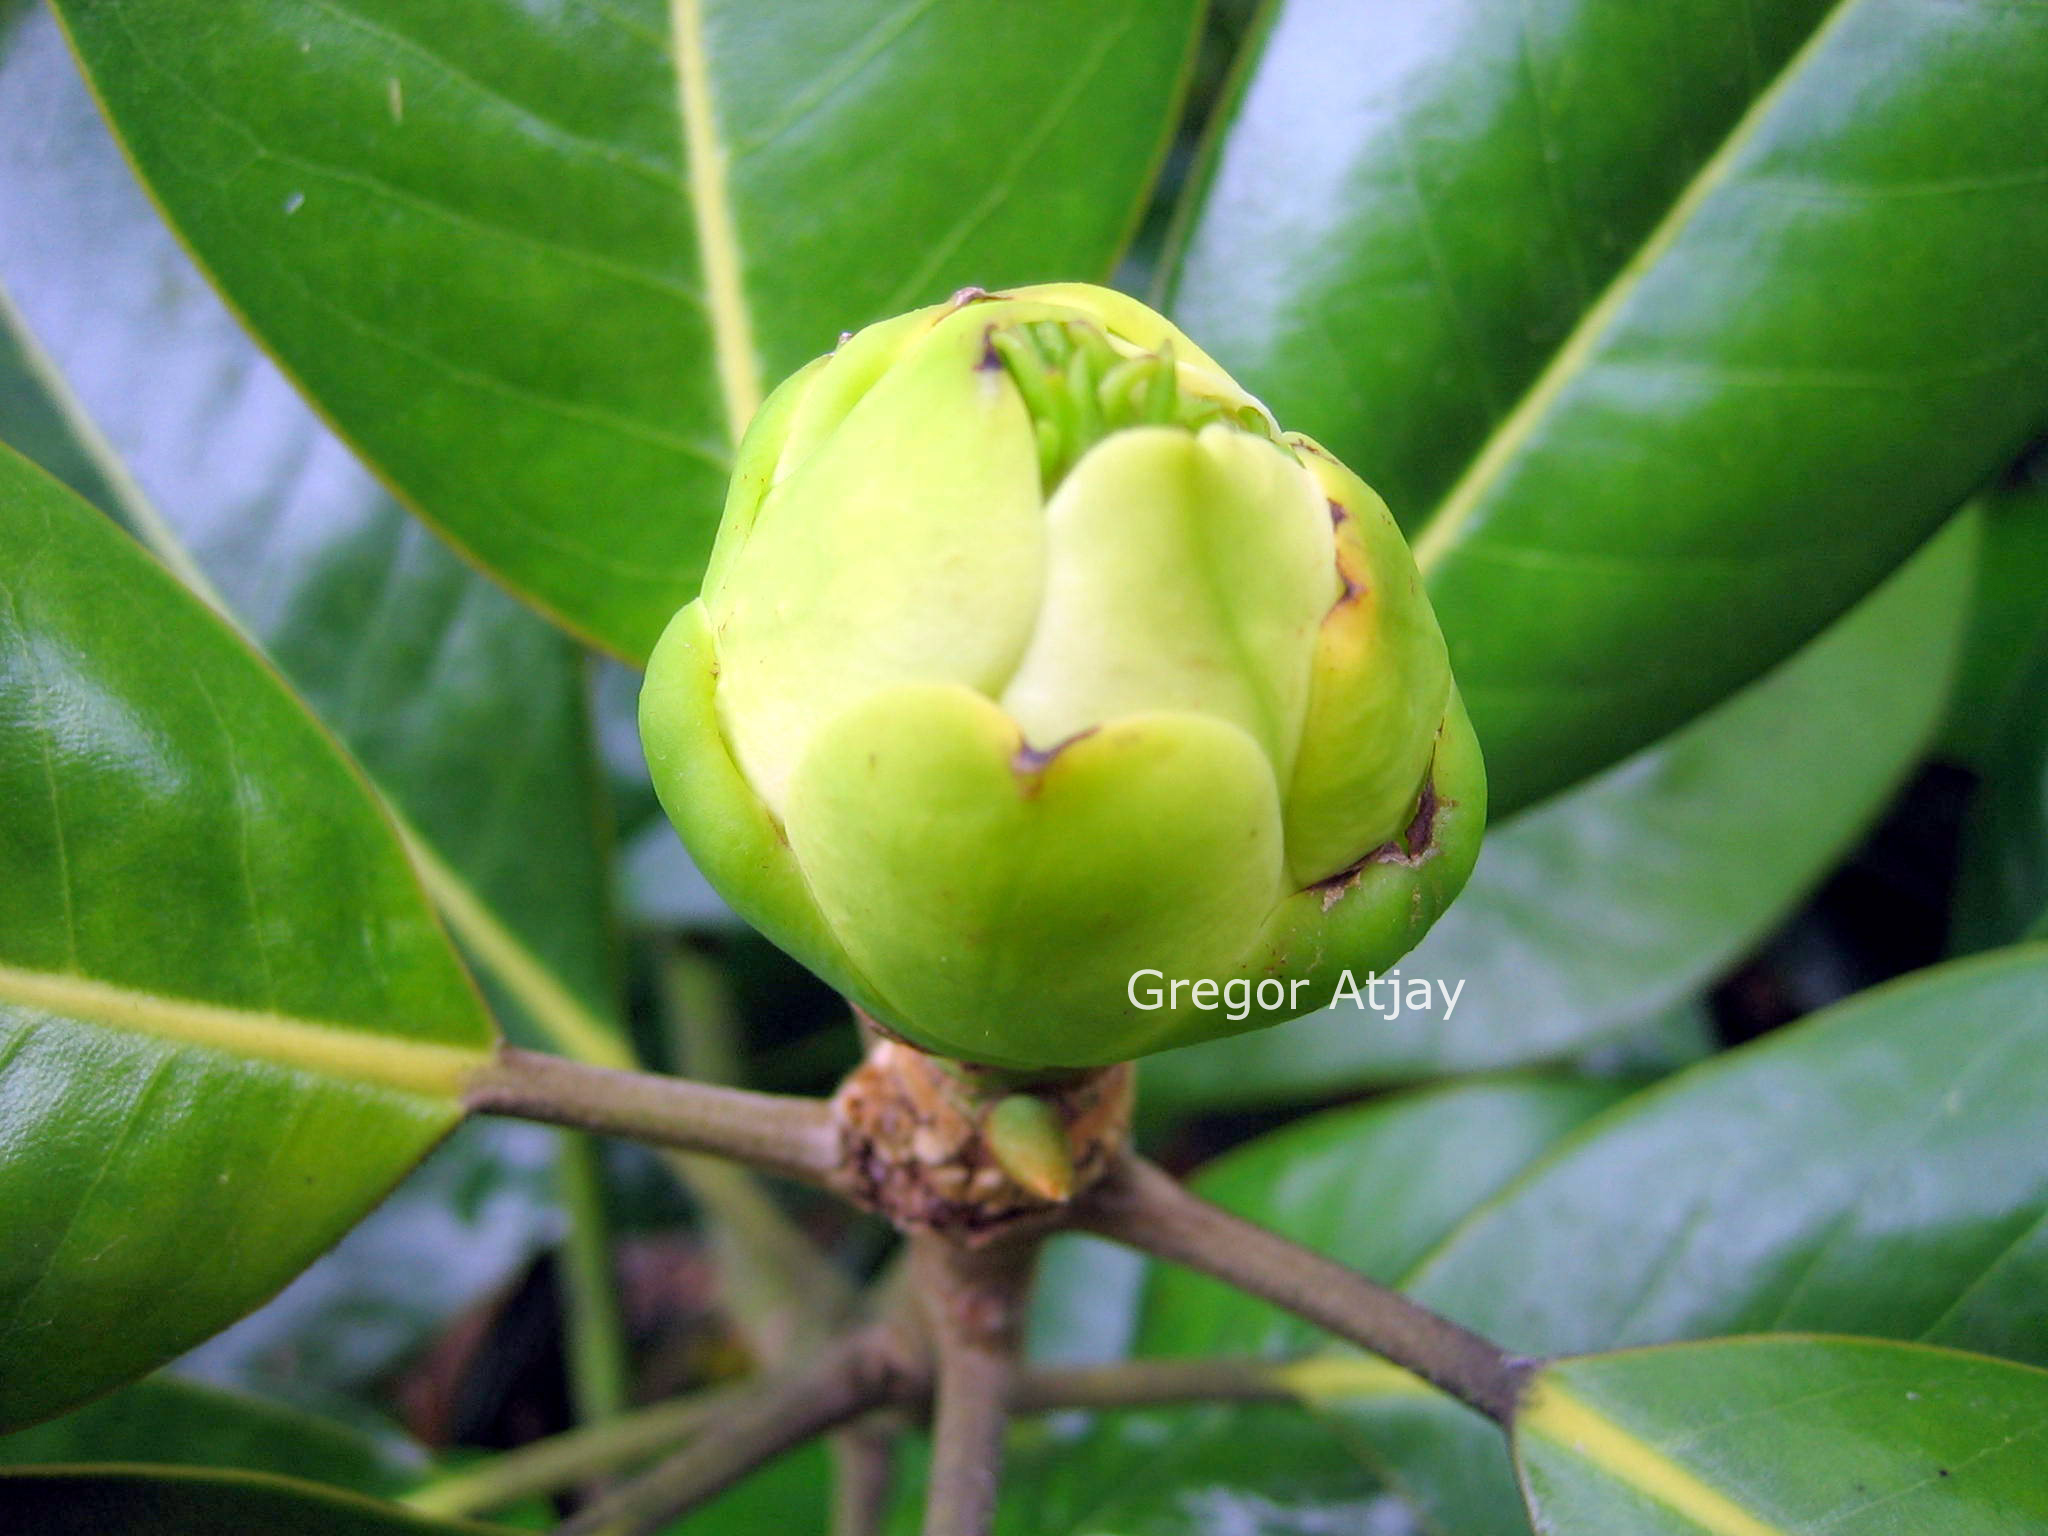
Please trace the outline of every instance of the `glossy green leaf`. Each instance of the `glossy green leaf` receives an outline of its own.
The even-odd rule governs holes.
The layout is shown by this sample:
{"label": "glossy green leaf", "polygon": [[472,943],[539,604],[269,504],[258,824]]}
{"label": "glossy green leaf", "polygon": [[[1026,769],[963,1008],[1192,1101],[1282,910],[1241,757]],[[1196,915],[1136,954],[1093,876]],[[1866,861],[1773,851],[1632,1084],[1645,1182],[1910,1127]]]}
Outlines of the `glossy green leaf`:
{"label": "glossy green leaf", "polygon": [[258,351],[178,247],[125,166],[49,14],[38,9],[0,37],[0,124],[0,155],[0,320],[13,315],[13,346],[34,365],[26,376],[0,365],[0,435],[59,475],[75,460],[96,477],[85,489],[224,604],[261,644],[412,824],[436,895],[494,974],[512,973],[515,1028],[577,1053],[621,1055],[613,1035],[618,983],[609,923],[607,850],[585,701],[585,662],[574,645],[450,555],[375,485]]}
{"label": "glossy green leaf", "polygon": [[[104,503],[249,630],[353,751],[400,814],[428,890],[482,971],[490,996],[515,1037],[605,1065],[628,1066],[611,904],[610,838],[587,714],[588,661],[577,646],[460,561],[385,495],[262,356],[186,257],[133,181],[47,13],[37,12],[0,42],[0,121],[35,128],[0,134],[0,289],[9,289],[46,398],[87,457],[108,471]],[[264,1377],[289,1340],[294,1389],[324,1389],[409,1346],[560,1228],[516,1166],[490,1166],[489,1157],[464,1159],[465,1177],[506,1189],[510,1207],[481,1232],[462,1211],[426,1208],[442,1177],[415,1186],[381,1229],[451,1227],[463,1240],[463,1259],[431,1267],[417,1255],[349,1271],[347,1253],[213,1352],[236,1380]],[[353,1308],[338,1304],[333,1287],[347,1271],[364,1287]],[[376,1249],[374,1232],[348,1252]]]}
{"label": "glossy green leaf", "polygon": [[2048,1095],[2048,946],[2037,945],[1936,968],[1861,995],[1810,1020],[1672,1078],[1599,1118],[1478,1212],[1409,1279],[1417,1297],[1527,1353],[1580,1351],[1736,1332],[1818,1329],[1933,1342],[2048,1364],[2048,1322],[2037,1302],[2048,1277],[2048,1140],[2041,1137],[2039,1106]]}
{"label": "glossy green leaf", "polygon": [[[1375,1268],[1380,1206],[1397,1209],[1400,1196],[1372,1193],[1448,1162],[1455,1171],[1472,1136],[1421,1113],[1396,1158],[1378,1110],[1356,1112],[1353,1145],[1334,1137],[1322,1156],[1329,1169],[1386,1167],[1357,1194],[1330,1198],[1328,1219],[1283,1194],[1294,1162],[1259,1142],[1218,1166],[1266,1170],[1265,1180],[1235,1178],[1211,1191],[1242,1211],[1274,1214],[1281,1229],[1408,1288],[1424,1302],[1518,1350],[1545,1355],[1740,1331],[1817,1328],[1935,1342],[2048,1361],[2048,1332],[2036,1301],[2048,1279],[2048,1150],[2038,1133],[2038,1105],[2048,1088],[2048,945],[1924,972],[1686,1072],[1587,1121],[1469,1211],[1445,1214],[1446,1238],[1410,1270]],[[1403,1493],[1446,1536],[1512,1536],[1516,1503],[1508,1462],[1494,1426],[1380,1363],[1336,1354],[1304,1391],[1362,1438]],[[1223,1350],[1305,1340],[1303,1331],[1217,1288],[1162,1271],[1151,1291],[1142,1342],[1171,1348],[1183,1339]]]}
{"label": "glossy green leaf", "polygon": [[986,286],[1104,273],[1124,240],[1173,117],[1196,10],[1193,0],[1054,0],[1021,10],[950,0],[873,10],[817,2],[763,8],[741,0],[585,0],[537,8],[477,0],[426,9],[385,0],[92,1],[60,7],[116,125],[159,199],[233,302],[307,390],[401,492],[472,556],[580,634],[638,659],[697,583],[721,504],[730,446],[767,386],[856,327],[973,282]]}
{"label": "glossy green leaf", "polygon": [[460,1080],[489,1051],[493,1031],[379,809],[333,742],[233,634],[104,519],[6,450],[0,450],[0,1125],[0,1204],[9,1240],[0,1249],[0,1425],[30,1423],[137,1375],[253,1308],[335,1239],[456,1122]]}
{"label": "glossy green leaf", "polygon": [[[599,1019],[614,1006],[603,850],[582,701],[584,667],[575,645],[468,569],[415,525],[350,460],[224,310],[135,185],[49,15],[39,10],[0,35],[0,122],[35,127],[0,134],[0,435],[82,489],[105,510],[156,541],[211,594],[228,603],[407,813],[442,889],[470,899],[460,914],[512,939],[485,956],[530,955],[543,1007],[503,1009],[516,1031],[558,1044],[559,1020]],[[339,1246],[257,1313],[201,1347],[208,1376],[326,1406],[408,1351],[560,1232],[548,1167],[553,1137],[500,1124],[467,1127]],[[573,1047],[600,1033],[589,1025],[566,1040]]]}
{"label": "glossy green leaf", "polygon": [[514,1282],[536,1256],[562,1239],[566,1219],[557,1198],[556,1133],[540,1126],[484,1117],[463,1123],[372,1212],[264,1306],[181,1357],[177,1370],[196,1379],[321,1413],[351,1415],[470,1308]]}
{"label": "glossy green leaf", "polygon": [[1675,1005],[1757,942],[1818,881],[1879,812],[1939,722],[1969,598],[1977,527],[1965,518],[1815,642],[1718,709],[1572,793],[1491,830],[1470,886],[1398,973],[1462,988],[1453,1007],[1387,1016],[1346,1003],[1299,1022],[1158,1057],[1144,1064],[1145,1099],[1150,1109],[1297,1100],[1365,1085],[1556,1059],[1582,1050]]}
{"label": "glossy green leaf", "polygon": [[417,1478],[424,1456],[395,1435],[382,1438],[258,1398],[160,1375],[134,1384],[63,1417],[0,1438],[0,1466],[105,1463],[181,1465],[280,1473],[362,1492],[393,1494]]}
{"label": "glossy green leaf", "polygon": [[256,1472],[203,1472],[151,1467],[79,1467],[0,1474],[0,1528],[36,1532],[38,1536],[219,1536],[225,1532],[290,1532],[294,1536],[431,1536],[435,1533],[483,1533],[502,1528],[422,1517],[399,1506],[297,1480]]}
{"label": "glossy green leaf", "polygon": [[1584,0],[1545,6],[1466,0],[1427,7],[1284,0],[1210,168],[1171,298],[1175,317],[1289,421],[1320,437],[1381,490],[1411,529],[1503,809],[1532,802],[1651,741],[1770,666],[1871,587],[2039,425],[2048,388],[2048,206],[2038,148],[2048,123],[2048,34],[2033,7],[1991,0],[1929,6],[1908,0],[1798,0],[1771,6]]}
{"label": "glossy green leaf", "polygon": [[1910,1531],[1959,1536],[2013,1536],[2048,1526],[2048,1478],[2042,1475],[2042,1435],[2048,1428],[2048,1373],[1984,1357],[1870,1340],[1797,1336],[1732,1339],[1560,1361],[1543,1370],[1515,1427],[1516,1458],[1538,1533],[1629,1532],[1631,1536],[1778,1536],[1826,1530],[1832,1536],[1889,1536]]}

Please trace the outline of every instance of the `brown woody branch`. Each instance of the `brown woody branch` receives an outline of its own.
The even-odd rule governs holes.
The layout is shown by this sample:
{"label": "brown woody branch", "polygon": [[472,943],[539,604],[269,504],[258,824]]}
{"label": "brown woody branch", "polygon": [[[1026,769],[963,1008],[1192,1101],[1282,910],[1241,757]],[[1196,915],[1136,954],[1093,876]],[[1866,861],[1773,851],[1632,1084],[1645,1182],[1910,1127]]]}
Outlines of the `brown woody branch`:
{"label": "brown woody branch", "polygon": [[838,1431],[831,1439],[834,1473],[830,1536],[877,1536],[885,1528],[895,1483],[895,1446],[900,1427],[894,1414],[877,1414]]}
{"label": "brown woody branch", "polygon": [[932,1455],[922,1536],[986,1536],[994,1522],[1008,1420],[1029,1291],[1039,1244],[1035,1237],[1018,1237],[970,1248],[930,1233],[911,1237],[911,1276],[922,1304],[935,1363]]}
{"label": "brown woody branch", "polygon": [[656,1074],[588,1065],[557,1056],[504,1045],[466,1084],[463,1100],[468,1111],[537,1120],[694,1152],[716,1154],[750,1163],[765,1171],[827,1187],[841,1159],[839,1134],[827,1103],[810,1098],[760,1093]]}
{"label": "brown woody branch", "polygon": [[1503,1425],[1510,1420],[1533,1365],[1398,1293],[1308,1248],[1236,1216],[1185,1189],[1161,1168],[1128,1154],[1077,1204],[1073,1224],[1151,1255],[1176,1262],[1273,1303],[1411,1371]]}

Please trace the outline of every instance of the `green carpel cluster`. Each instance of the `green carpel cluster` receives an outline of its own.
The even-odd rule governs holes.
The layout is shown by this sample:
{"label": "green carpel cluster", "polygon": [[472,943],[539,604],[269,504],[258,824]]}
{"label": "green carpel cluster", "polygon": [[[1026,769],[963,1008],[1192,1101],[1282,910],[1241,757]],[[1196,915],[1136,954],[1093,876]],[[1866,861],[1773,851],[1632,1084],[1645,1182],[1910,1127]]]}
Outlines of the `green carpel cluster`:
{"label": "green carpel cluster", "polygon": [[1030,415],[1037,446],[1042,490],[1049,495],[1088,449],[1117,430],[1146,425],[1175,426],[1192,431],[1220,421],[1277,441],[1270,419],[1255,405],[1235,404],[1185,388],[1169,342],[1152,352],[1118,348],[1101,328],[1085,321],[1039,320],[1004,327],[990,326],[988,352],[1006,369]]}

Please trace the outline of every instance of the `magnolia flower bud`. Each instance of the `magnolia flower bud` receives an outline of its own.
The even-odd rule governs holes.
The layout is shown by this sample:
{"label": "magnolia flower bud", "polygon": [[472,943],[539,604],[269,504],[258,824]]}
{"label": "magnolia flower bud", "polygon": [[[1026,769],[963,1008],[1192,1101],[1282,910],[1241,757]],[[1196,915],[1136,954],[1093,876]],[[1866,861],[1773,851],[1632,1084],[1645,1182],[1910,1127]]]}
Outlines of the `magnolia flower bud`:
{"label": "magnolia flower bud", "polygon": [[703,594],[673,619],[650,662],[641,725],[657,791],[702,870],[741,915],[909,1041],[947,1056],[1021,1070],[1093,1067],[1324,1007],[1342,971],[1382,970],[1413,946],[1465,882],[1484,822],[1484,773],[1415,564],[1382,501],[1313,441],[1288,432],[1172,325],[1132,299],[1083,284],[957,299],[870,327],[788,379],[765,404],[744,439]]}

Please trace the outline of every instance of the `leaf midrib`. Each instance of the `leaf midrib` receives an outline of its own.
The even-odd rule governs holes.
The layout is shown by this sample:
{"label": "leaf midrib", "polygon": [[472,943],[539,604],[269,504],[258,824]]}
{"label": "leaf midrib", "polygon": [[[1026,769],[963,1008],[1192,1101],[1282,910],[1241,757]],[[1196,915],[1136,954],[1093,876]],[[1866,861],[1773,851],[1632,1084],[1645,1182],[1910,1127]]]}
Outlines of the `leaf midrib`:
{"label": "leaf midrib", "polygon": [[229,1057],[305,1071],[340,1082],[378,1086],[442,1101],[457,1101],[468,1078],[489,1058],[489,1046],[466,1047],[369,1032],[340,1023],[237,1008],[121,987],[86,976],[38,971],[0,965],[0,1003],[174,1043],[207,1049]]}
{"label": "leaf midrib", "polygon": [[[613,1027],[581,1000],[448,862],[381,784],[369,786],[394,826],[421,883],[442,917],[496,980],[512,995],[556,1048],[577,1059],[603,1066],[628,1067],[636,1063]],[[53,359],[42,346],[4,286],[0,284],[0,323],[12,336],[36,382],[107,485],[117,514],[144,546],[260,656],[270,655],[200,568],[162,512],[136,480]]]}
{"label": "leaf midrib", "polygon": [[726,178],[727,154],[716,123],[700,0],[669,0],[670,27],[677,81],[678,111],[685,158],[685,182],[705,288],[706,309],[711,326],[715,366],[730,439],[736,446],[762,399],[760,373],[744,286],[742,258]]}
{"label": "leaf midrib", "polygon": [[1517,1435],[1538,1437],[1717,1536],[1788,1536],[1783,1527],[1768,1523],[1629,1430],[1551,1380],[1543,1379],[1515,1420]]}

